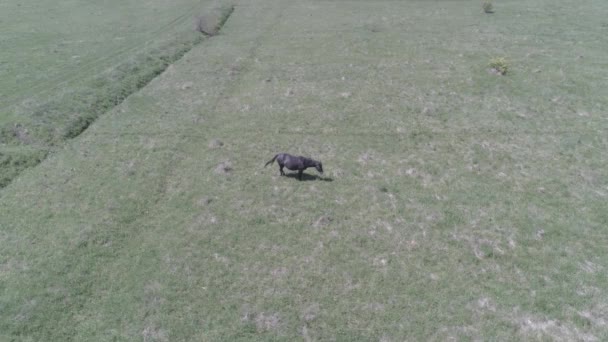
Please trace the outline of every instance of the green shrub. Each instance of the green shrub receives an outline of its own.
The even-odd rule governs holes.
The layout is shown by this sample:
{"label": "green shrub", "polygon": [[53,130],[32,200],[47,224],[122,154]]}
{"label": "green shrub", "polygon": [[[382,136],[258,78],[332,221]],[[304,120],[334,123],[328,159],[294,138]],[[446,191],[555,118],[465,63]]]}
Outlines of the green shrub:
{"label": "green shrub", "polygon": [[504,75],[508,72],[509,68],[509,65],[505,58],[499,57],[501,58],[495,58],[491,59],[489,64],[490,70],[491,72],[500,75]]}

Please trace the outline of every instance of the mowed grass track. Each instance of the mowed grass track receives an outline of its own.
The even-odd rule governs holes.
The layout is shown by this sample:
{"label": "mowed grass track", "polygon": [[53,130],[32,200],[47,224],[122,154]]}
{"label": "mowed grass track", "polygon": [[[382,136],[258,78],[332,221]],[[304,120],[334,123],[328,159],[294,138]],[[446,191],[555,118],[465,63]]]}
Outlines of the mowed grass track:
{"label": "mowed grass track", "polygon": [[[192,340],[442,340],[451,339],[605,340],[608,309],[606,237],[608,190],[606,120],[606,69],[600,57],[606,55],[605,34],[608,5],[598,0],[575,6],[566,1],[500,1],[493,16],[482,14],[480,5],[469,1],[261,1],[241,1],[220,35],[205,42],[38,167],[26,171],[0,194],[0,337],[9,340],[120,340],[169,341]],[[305,182],[278,176],[277,166],[263,168],[263,164],[279,151],[309,155],[324,162],[325,178],[316,178],[311,170]],[[511,74],[500,78],[486,71],[490,57],[505,56],[512,62]]]}

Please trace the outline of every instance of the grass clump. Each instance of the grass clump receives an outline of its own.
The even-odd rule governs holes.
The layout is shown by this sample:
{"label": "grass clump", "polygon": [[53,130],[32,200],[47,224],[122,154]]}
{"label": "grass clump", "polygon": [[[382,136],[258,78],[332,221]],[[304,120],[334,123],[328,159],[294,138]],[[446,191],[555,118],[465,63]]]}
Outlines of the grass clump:
{"label": "grass clump", "polygon": [[234,6],[233,5],[227,6],[221,8],[215,13],[198,16],[196,19],[196,31],[204,34],[208,36],[213,36],[217,34],[228,18],[234,10]]}
{"label": "grass clump", "polygon": [[493,6],[492,2],[488,1],[484,1],[486,2],[483,2],[482,7],[484,11],[484,12],[489,14],[494,12],[493,10]]}
{"label": "grass clump", "polygon": [[2,188],[9,184],[14,177],[16,177],[21,172],[26,169],[36,165],[46,157],[47,153],[43,150],[31,150],[21,149],[16,151],[4,151],[0,150],[0,188]]}
{"label": "grass clump", "polygon": [[505,58],[501,57],[497,58],[492,58],[489,63],[490,71],[495,74],[500,75],[506,75],[509,69],[509,65]]}

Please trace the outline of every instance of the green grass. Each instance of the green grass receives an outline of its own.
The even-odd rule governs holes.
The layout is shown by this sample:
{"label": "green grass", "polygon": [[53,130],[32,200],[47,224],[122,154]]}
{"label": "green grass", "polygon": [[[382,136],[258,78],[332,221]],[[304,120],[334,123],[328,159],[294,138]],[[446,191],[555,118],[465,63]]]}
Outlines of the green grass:
{"label": "green grass", "polygon": [[[566,1],[501,0],[492,16],[480,13],[479,3],[466,1],[239,1],[221,35],[196,46],[179,61],[37,166],[26,171],[0,192],[0,340],[264,341],[269,340],[607,340],[608,289],[606,239],[608,183],[606,124],[606,44],[597,44],[604,37],[608,5],[598,0],[582,6]],[[322,160],[326,174],[320,179],[309,169],[306,182],[279,176],[276,165],[264,169],[263,164],[281,150]],[[510,61],[509,73],[501,78],[488,72],[488,59],[502,55]],[[231,163],[231,172],[217,167],[223,162]]]}
{"label": "green grass", "polygon": [[[0,75],[4,81],[0,83],[0,157],[8,161],[0,164],[0,171],[4,176],[0,181],[0,188],[5,186],[24,169],[36,164],[40,159],[83,131],[98,117],[144,86],[204,38],[195,28],[195,17],[205,14],[206,21],[221,25],[229,13],[228,8],[211,1],[190,1],[172,2],[170,8],[162,2],[139,4],[133,2],[107,3],[104,8],[94,4],[67,1],[48,5],[49,16],[39,16],[46,9],[16,2],[5,4],[11,14],[0,21],[7,28],[3,37],[8,49],[3,49],[0,58],[7,66]],[[63,8],[71,16],[60,20],[59,8]],[[28,30],[29,34],[11,35],[11,30]],[[22,38],[15,47],[16,37]],[[21,14],[15,18],[11,11]],[[87,21],[80,21],[84,17],[90,17]],[[18,44],[29,44],[26,48]]]}

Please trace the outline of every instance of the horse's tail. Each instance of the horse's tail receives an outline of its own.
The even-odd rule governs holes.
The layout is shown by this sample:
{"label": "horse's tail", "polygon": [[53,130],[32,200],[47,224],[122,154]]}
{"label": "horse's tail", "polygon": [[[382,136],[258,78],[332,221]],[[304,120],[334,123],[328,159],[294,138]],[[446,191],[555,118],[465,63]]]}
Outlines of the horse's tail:
{"label": "horse's tail", "polygon": [[273,163],[276,159],[278,156],[278,154],[274,156],[271,160],[266,163],[264,167],[268,166],[268,165]]}

